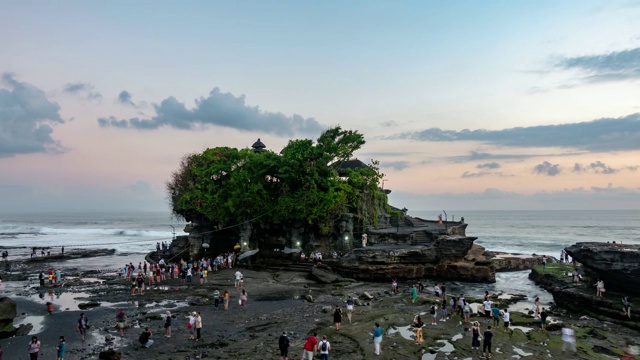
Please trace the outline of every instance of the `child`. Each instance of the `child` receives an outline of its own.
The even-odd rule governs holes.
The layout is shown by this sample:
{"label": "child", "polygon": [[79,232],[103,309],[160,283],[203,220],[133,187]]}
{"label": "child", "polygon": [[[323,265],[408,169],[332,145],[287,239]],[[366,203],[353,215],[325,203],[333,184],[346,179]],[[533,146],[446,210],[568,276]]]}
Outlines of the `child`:
{"label": "child", "polygon": [[56,347],[57,351],[57,360],[64,360],[65,352],[66,345],[64,336],[60,336],[59,339],[59,343]]}

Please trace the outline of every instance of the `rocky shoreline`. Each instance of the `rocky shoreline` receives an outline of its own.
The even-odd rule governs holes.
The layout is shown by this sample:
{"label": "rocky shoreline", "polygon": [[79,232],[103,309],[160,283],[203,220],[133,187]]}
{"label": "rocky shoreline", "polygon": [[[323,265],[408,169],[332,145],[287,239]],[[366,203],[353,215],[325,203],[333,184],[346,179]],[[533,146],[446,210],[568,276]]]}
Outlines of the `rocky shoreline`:
{"label": "rocky shoreline", "polygon": [[[43,305],[52,289],[30,285],[24,274],[5,276],[4,290],[17,302],[18,321],[32,321],[43,344],[43,356],[49,356],[58,336],[64,334],[67,338],[68,350],[66,359],[95,359],[102,352],[111,348],[115,350],[108,358],[115,359],[118,352],[121,359],[260,359],[277,357],[277,339],[283,330],[290,331],[292,342],[290,356],[298,359],[306,335],[315,331],[321,336],[326,334],[332,344],[331,358],[357,360],[374,358],[370,335],[374,322],[380,322],[385,332],[380,359],[457,359],[478,358],[479,352],[471,349],[469,326],[456,318],[424,328],[425,343],[416,346],[408,327],[415,315],[421,314],[428,324],[428,306],[438,301],[430,290],[435,280],[423,280],[428,288],[415,303],[411,302],[408,291],[414,280],[401,280],[399,294],[390,293],[389,283],[353,281],[323,284],[309,278],[309,270],[254,270],[242,268],[249,297],[248,309],[243,310],[237,305],[238,293],[233,284],[233,270],[227,269],[210,275],[206,284],[182,284],[180,280],[168,280],[159,286],[151,287],[141,296],[130,296],[128,283],[113,273],[91,273],[66,271],[66,276],[80,276],[65,284],[60,305],[53,296],[56,307],[53,315],[47,315]],[[523,301],[532,301],[526,295],[512,296],[494,291],[491,298],[502,306],[512,308],[512,322],[516,327],[511,333],[494,332],[494,358],[562,358],[560,347],[559,325],[555,325],[546,332],[539,331],[539,320],[533,319]],[[640,337],[637,330],[590,317],[581,319],[585,311],[571,312],[554,306],[551,315],[557,322],[569,321],[575,326],[579,347],[575,359],[609,359],[620,354],[625,342]],[[337,304],[343,304],[349,295],[359,300],[350,325],[344,316],[342,330],[335,331],[329,310]],[[82,344],[73,329],[81,311],[78,305],[92,301],[99,305],[85,310],[92,325],[87,342]],[[203,342],[188,341],[185,315],[191,311],[200,311],[203,318]],[[482,285],[448,281],[449,292],[455,294],[464,293],[467,300],[478,303],[482,293]],[[1,340],[6,357],[24,356],[28,335]],[[231,291],[230,310],[215,309],[210,297],[215,288]],[[121,308],[126,312],[132,325],[123,338],[118,337],[115,327],[115,315]],[[138,335],[146,325],[154,332],[154,344],[150,349],[141,348],[137,342]],[[163,337],[162,315],[168,309],[174,316],[173,336],[169,339]],[[474,315],[471,320],[480,320],[482,331],[487,325]],[[30,264],[30,271],[36,271],[36,265]],[[42,291],[46,299],[37,298]],[[13,269],[23,267],[16,263]]]}

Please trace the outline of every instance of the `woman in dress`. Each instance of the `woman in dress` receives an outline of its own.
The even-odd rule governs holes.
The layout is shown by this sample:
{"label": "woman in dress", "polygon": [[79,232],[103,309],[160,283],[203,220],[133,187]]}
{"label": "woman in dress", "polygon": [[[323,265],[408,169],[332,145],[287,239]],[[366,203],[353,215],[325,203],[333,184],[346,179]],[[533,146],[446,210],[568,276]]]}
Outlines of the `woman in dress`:
{"label": "woman in dress", "polygon": [[539,297],[536,297],[534,303],[534,318],[537,319],[541,316],[539,316],[540,312],[540,308]]}
{"label": "woman in dress", "polygon": [[414,319],[413,324],[414,330],[416,334],[416,340],[415,344],[420,345],[422,344],[423,340],[422,327],[423,329],[424,324],[420,316],[418,314]]}
{"label": "woman in dress", "polygon": [[479,339],[480,333],[479,323],[480,322],[476,321],[473,323],[472,330],[472,349],[479,349],[480,345],[480,343]]}
{"label": "woman in dress", "polygon": [[247,301],[248,298],[247,295],[246,291],[243,289],[240,296],[240,304],[242,308],[242,309],[246,309]]}
{"label": "woman in dress", "polygon": [[342,312],[342,310],[339,304],[336,304],[335,308],[333,310],[333,319],[337,330],[339,331],[341,326]]}

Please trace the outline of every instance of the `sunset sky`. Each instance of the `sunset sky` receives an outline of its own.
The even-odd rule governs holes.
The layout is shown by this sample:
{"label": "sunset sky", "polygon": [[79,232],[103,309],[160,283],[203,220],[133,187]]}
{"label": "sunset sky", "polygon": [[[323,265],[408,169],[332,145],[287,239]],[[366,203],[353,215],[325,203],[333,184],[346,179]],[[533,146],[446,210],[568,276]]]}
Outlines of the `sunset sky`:
{"label": "sunset sky", "polygon": [[164,184],[183,156],[215,146],[248,147],[258,138],[277,153],[293,138],[316,138],[325,127],[337,125],[363,133],[368,143],[355,155],[366,162],[379,159],[392,205],[413,210],[640,209],[640,1],[222,1],[46,1],[0,0],[0,211],[169,210]]}

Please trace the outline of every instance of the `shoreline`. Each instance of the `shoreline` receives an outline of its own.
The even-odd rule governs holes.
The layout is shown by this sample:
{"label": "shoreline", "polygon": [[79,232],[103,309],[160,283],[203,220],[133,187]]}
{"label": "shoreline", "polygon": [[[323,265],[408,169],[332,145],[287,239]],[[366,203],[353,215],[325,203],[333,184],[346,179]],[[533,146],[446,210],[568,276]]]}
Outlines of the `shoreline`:
{"label": "shoreline", "polygon": [[[275,358],[277,354],[277,337],[285,329],[292,333],[291,358],[297,358],[299,348],[309,332],[317,331],[319,336],[326,334],[332,343],[332,357],[347,360],[369,358],[373,352],[368,335],[377,320],[386,328],[381,359],[402,358],[442,359],[446,356],[444,339],[454,348],[448,353],[461,359],[475,355],[470,347],[469,325],[451,321],[424,329],[425,342],[422,346],[414,345],[404,329],[417,313],[429,318],[427,306],[436,300],[430,290],[413,305],[407,293],[410,281],[400,281],[401,295],[389,294],[389,284],[377,282],[356,282],[346,286],[321,285],[307,279],[305,273],[285,270],[269,270],[255,271],[239,267],[245,274],[245,286],[249,295],[248,310],[242,311],[237,304],[237,293],[233,286],[233,268],[212,273],[206,285],[183,286],[179,280],[172,280],[139,296],[129,296],[127,281],[106,274],[99,284],[80,284],[62,288],[72,298],[78,294],[77,303],[93,300],[101,302],[100,306],[86,310],[93,326],[92,333],[84,348],[72,329],[81,311],[74,309],[60,311],[58,307],[52,316],[47,315],[41,300],[16,296],[20,316],[44,317],[44,331],[36,336],[54,347],[59,335],[66,335],[68,351],[66,359],[95,359],[99,350],[107,348],[104,339],[108,334],[117,338],[113,345],[127,358],[167,360],[171,358],[185,358],[202,353],[213,359],[260,359],[255,354],[269,353]],[[506,355],[520,355],[514,348],[533,354],[554,354],[559,337],[558,332],[522,331],[539,326],[537,321],[519,311],[513,320],[518,328],[507,337],[500,333],[494,337],[494,348],[499,348]],[[526,279],[527,273],[500,273],[507,278],[504,283],[482,284],[446,282],[449,289],[479,296],[484,292],[480,289],[490,289],[494,299],[505,305],[507,300],[498,298],[501,286]],[[344,318],[342,332],[335,331],[330,313],[326,312],[338,303],[343,304],[348,295],[361,298],[367,292],[374,299],[362,301],[370,305],[356,306],[353,324],[348,324]],[[619,351],[622,344],[607,342],[609,338],[639,336],[640,333],[608,329],[616,334],[602,339],[579,339],[589,345],[581,347],[584,358],[611,358],[592,350],[596,346]],[[203,343],[187,340],[184,315],[189,311],[201,311],[203,318]],[[580,320],[578,315],[554,308],[552,316],[579,325],[580,331],[600,331],[597,320]],[[232,295],[230,311],[217,310],[211,305],[210,296],[215,287],[229,290]],[[120,308],[124,309],[130,320],[141,327],[128,329],[123,340],[119,338],[114,327],[115,315]],[[17,352],[21,357],[30,336],[1,339],[6,357]],[[163,338],[162,321],[158,315],[168,309],[174,314],[174,336],[170,339]],[[140,349],[136,339],[144,326],[151,326],[156,343],[150,349]],[[531,298],[508,306],[513,309],[527,312]],[[427,279],[426,285],[431,288],[436,281]],[[309,294],[314,302],[303,300]],[[547,340],[549,346],[540,345]],[[526,298],[533,294],[521,294]]]}

